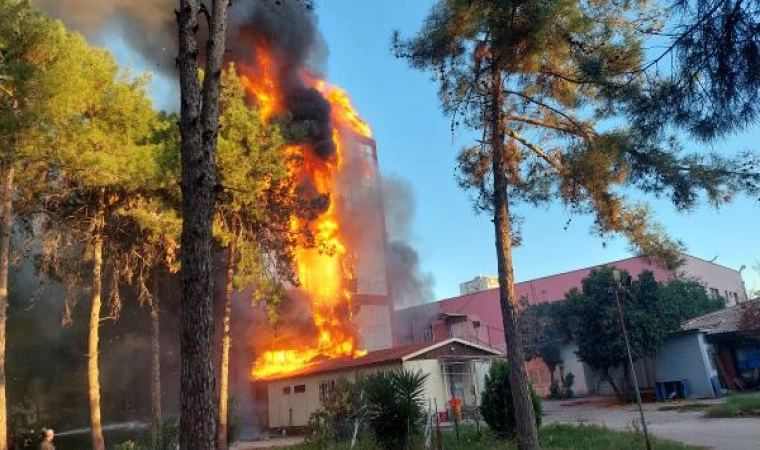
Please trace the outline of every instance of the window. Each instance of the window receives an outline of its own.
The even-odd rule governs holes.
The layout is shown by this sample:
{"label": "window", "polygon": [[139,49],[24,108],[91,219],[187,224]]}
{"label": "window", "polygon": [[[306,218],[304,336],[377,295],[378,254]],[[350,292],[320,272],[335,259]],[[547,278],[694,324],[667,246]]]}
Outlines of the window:
{"label": "window", "polygon": [[286,395],[290,395],[291,391],[291,390],[290,386],[287,386],[283,388],[283,394]]}
{"label": "window", "polygon": [[335,380],[325,381],[320,383],[319,392],[320,404],[324,404],[326,400],[330,393],[334,390],[335,384]]}
{"label": "window", "polygon": [[422,330],[422,338],[423,342],[428,342],[433,340],[433,332],[432,325],[428,325],[427,327]]}
{"label": "window", "polygon": [[718,289],[714,288],[710,288],[710,293],[712,298],[717,299],[720,295]]}
{"label": "window", "polygon": [[303,385],[295,385],[293,389],[293,392],[297,394],[300,393],[305,393],[306,389],[306,385],[302,384]]}

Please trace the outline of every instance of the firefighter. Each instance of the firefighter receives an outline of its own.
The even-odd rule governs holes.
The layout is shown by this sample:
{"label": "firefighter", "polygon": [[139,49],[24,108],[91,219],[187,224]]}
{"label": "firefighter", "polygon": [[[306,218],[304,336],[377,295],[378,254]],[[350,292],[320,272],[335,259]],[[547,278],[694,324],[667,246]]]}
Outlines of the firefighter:
{"label": "firefighter", "polygon": [[54,437],[54,430],[49,428],[44,430],[43,435],[43,439],[39,446],[39,450],[55,450],[55,447],[52,442]]}

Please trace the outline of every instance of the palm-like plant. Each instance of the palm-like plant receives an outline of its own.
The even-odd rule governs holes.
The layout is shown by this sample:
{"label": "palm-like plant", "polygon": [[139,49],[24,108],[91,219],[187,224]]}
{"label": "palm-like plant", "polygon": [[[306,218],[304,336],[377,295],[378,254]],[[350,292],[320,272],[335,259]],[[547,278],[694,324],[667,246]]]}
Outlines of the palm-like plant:
{"label": "palm-like plant", "polygon": [[421,422],[424,412],[423,404],[424,386],[428,375],[418,371],[399,370],[392,372],[380,372],[369,375],[365,381],[365,392],[367,397],[368,413],[368,424],[378,442],[386,449],[396,449],[403,448],[407,450],[411,448],[411,437],[419,432]]}

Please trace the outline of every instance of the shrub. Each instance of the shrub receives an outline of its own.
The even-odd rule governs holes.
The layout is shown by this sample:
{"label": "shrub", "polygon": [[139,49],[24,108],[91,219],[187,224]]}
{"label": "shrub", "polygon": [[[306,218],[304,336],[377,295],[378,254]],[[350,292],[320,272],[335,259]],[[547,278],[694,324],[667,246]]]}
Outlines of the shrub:
{"label": "shrub", "polygon": [[549,397],[551,399],[558,399],[562,398],[562,393],[559,384],[554,380],[552,380],[550,388],[550,392]]}
{"label": "shrub", "polygon": [[340,378],[323,400],[323,407],[313,413],[309,420],[309,428],[311,432],[308,440],[319,448],[324,447],[335,441],[348,439],[352,438],[353,426],[352,421],[361,407],[361,385]]}
{"label": "shrub", "polygon": [[568,372],[565,377],[563,381],[563,387],[562,398],[570,398],[574,397],[574,391],[572,390],[572,386],[574,382],[574,375],[572,372]]}
{"label": "shrub", "polygon": [[374,435],[375,440],[387,450],[410,449],[412,437],[419,433],[424,412],[423,404],[424,386],[427,376],[420,371],[416,372],[403,370],[392,372],[380,372],[369,375],[366,379],[364,384],[368,410],[368,424]]}
{"label": "shrub", "polygon": [[[513,437],[516,430],[515,417],[511,389],[509,383],[509,366],[507,362],[501,361],[494,361],[485,379],[485,387],[481,397],[480,412],[484,420],[496,435],[502,437]],[[536,424],[540,427],[542,409],[541,400],[537,393],[530,386],[530,392],[536,419]]]}

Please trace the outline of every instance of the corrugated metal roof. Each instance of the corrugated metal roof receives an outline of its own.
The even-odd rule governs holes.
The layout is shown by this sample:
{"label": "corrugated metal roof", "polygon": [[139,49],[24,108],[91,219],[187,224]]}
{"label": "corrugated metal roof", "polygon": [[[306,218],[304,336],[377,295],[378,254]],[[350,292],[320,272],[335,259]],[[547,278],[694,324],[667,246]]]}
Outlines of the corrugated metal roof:
{"label": "corrugated metal roof", "polygon": [[697,330],[706,332],[709,334],[716,334],[733,333],[741,331],[739,327],[743,311],[749,307],[756,307],[760,306],[760,299],[756,299],[751,301],[745,302],[708,314],[691,319],[683,323],[681,329],[684,331],[692,331]]}

